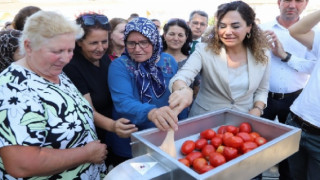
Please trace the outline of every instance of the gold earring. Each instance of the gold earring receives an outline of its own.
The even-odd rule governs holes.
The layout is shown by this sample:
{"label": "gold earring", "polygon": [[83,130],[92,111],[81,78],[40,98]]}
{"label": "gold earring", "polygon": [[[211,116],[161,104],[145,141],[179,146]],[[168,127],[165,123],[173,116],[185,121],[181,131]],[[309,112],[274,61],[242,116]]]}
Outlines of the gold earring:
{"label": "gold earring", "polygon": [[246,36],[249,40],[251,36],[251,33],[247,33]]}

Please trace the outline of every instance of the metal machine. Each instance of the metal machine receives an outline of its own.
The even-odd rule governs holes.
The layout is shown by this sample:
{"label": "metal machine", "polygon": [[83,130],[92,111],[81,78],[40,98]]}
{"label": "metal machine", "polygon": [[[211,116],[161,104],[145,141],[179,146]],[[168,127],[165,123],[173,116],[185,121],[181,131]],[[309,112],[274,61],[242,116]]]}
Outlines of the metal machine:
{"label": "metal machine", "polygon": [[[106,180],[117,179],[132,179],[136,180],[153,179],[163,179],[167,180],[172,179],[176,180],[181,179],[185,180],[188,179],[204,179],[227,180],[233,179],[242,180],[248,180],[263,172],[298,151],[301,132],[300,129],[258,117],[228,109],[225,109],[189,118],[179,122],[179,130],[175,132],[175,142],[177,153],[177,159],[173,158],[159,148],[167,133],[155,128],[137,132],[132,134],[132,144],[133,158],[122,163],[110,171],[105,178]],[[203,174],[199,174],[177,160],[183,156],[180,152],[180,148],[185,140],[194,140],[198,139],[201,131],[211,128],[215,130],[222,125],[233,125],[238,126],[243,122],[248,122],[252,125],[252,130],[258,132],[269,141],[267,143],[257,148]]]}

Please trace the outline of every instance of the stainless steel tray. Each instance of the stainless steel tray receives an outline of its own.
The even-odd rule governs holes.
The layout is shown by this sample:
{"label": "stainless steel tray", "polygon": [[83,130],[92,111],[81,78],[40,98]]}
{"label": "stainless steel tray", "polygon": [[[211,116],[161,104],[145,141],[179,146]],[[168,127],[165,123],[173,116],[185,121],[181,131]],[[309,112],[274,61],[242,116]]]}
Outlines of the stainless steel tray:
{"label": "stainless steel tray", "polygon": [[[159,148],[167,133],[154,128],[138,132],[132,134],[132,143],[133,159],[124,162],[110,171],[105,179],[118,179],[121,172],[123,174],[122,178],[132,179],[206,179],[227,180],[236,178],[238,180],[247,180],[261,173],[298,151],[301,132],[301,130],[297,128],[247,114],[228,109],[224,109],[193,117],[179,122],[179,130],[175,132],[175,143],[178,157],[175,159],[171,157]],[[216,130],[220,125],[233,125],[238,126],[243,122],[248,122],[252,125],[253,131],[257,131],[269,141],[267,143],[206,173],[199,174],[184,165],[177,160],[179,158],[184,156],[180,152],[180,148],[183,142],[188,139],[194,140],[198,138],[200,132],[206,129],[211,128]]]}

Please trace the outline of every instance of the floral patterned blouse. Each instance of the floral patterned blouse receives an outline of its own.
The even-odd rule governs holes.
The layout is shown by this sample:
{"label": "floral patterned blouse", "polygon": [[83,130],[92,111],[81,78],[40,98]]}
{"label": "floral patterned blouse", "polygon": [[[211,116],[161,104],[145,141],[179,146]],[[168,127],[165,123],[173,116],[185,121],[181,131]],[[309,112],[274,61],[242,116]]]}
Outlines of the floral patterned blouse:
{"label": "floral patterned blouse", "polygon": [[[59,75],[60,80],[60,84],[54,84],[32,72],[14,63],[0,74],[0,148],[12,145],[36,146],[59,149],[66,149],[84,146],[88,143],[97,139],[95,128],[93,122],[93,112],[91,107],[67,76],[63,73]],[[43,177],[37,177],[23,178],[26,179],[86,179],[94,180],[103,178],[105,174],[106,168],[104,164],[93,164],[87,163],[54,175]],[[1,157],[0,160],[0,179],[15,179],[6,172]]]}

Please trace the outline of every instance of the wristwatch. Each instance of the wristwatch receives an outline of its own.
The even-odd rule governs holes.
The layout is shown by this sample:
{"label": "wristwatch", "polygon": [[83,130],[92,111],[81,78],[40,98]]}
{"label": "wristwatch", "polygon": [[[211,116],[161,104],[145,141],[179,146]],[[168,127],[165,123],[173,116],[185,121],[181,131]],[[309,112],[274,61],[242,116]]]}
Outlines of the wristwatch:
{"label": "wristwatch", "polygon": [[291,53],[286,52],[287,56],[283,59],[280,60],[283,62],[288,62],[289,61],[291,57]]}

